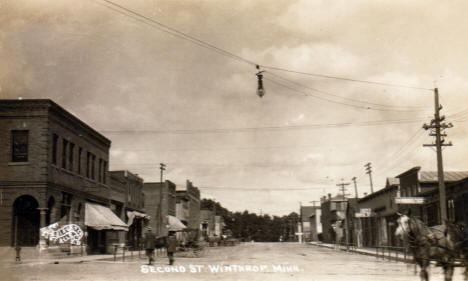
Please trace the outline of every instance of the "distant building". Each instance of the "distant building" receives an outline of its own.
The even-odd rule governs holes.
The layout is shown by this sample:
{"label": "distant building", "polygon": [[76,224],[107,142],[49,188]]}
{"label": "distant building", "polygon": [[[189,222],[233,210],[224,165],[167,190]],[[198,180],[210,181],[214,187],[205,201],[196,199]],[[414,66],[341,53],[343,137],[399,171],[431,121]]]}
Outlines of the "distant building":
{"label": "distant building", "polygon": [[311,213],[309,217],[310,231],[310,240],[313,241],[320,241],[322,238],[322,234],[321,213],[321,207],[319,206],[313,206],[312,212]]}
{"label": "distant building", "polygon": [[[40,246],[41,249],[57,246],[39,235],[39,229],[56,222],[63,224],[73,223],[81,227],[85,233],[82,243],[87,245],[88,252],[105,252],[117,231],[128,231],[128,226],[109,209],[110,197],[108,173],[109,150],[111,141],[52,101],[45,99],[37,100],[0,100],[0,246]],[[72,245],[69,250],[74,251]]]}
{"label": "distant building", "polygon": [[314,212],[315,214],[316,207],[312,206],[301,206],[300,209],[300,217],[302,229],[303,237],[304,241],[310,241],[311,239],[311,228],[310,217]]}
{"label": "distant building", "polygon": [[219,215],[217,215],[213,218],[215,219],[214,221],[215,225],[214,230],[214,235],[220,237],[223,233],[225,224],[224,221],[223,217]]}
{"label": "distant building", "polygon": [[212,210],[200,210],[200,222],[201,220],[200,227],[200,235],[202,240],[208,240],[208,238],[214,236],[215,232],[215,218],[214,214]]}
{"label": "distant building", "polygon": [[170,181],[167,180],[163,183],[158,182],[152,183],[144,183],[143,187],[145,207],[146,214],[150,216],[149,224],[152,228],[154,233],[158,236],[167,236],[170,229],[170,221],[168,216],[172,216],[174,219],[178,220],[176,217],[176,185]]}
{"label": "distant building", "polygon": [[322,233],[324,242],[331,243],[337,242],[337,238],[344,238],[340,235],[337,235],[337,230],[341,231],[341,234],[343,230],[342,225],[345,219],[346,215],[346,208],[347,200],[340,196],[333,197],[329,193],[327,198],[326,196],[321,198],[321,215]]}
{"label": "distant building", "polygon": [[186,190],[176,190],[176,217],[183,223],[187,226],[188,225],[189,215],[189,197],[187,194]]}
{"label": "distant building", "polygon": [[397,226],[396,225],[398,206],[395,202],[395,197],[397,197],[399,188],[399,182],[398,178],[387,178],[385,187],[358,200],[358,207],[356,220],[358,235],[359,235],[358,242],[359,245],[368,247],[383,246],[399,246],[401,243],[397,239],[394,234]]}
{"label": "distant building", "polygon": [[188,198],[188,211],[189,209],[188,225],[187,225],[189,229],[199,229],[200,223],[200,192],[198,188],[193,185],[191,181],[187,180],[186,183],[186,194]]}
{"label": "distant building", "polygon": [[129,230],[125,236],[121,236],[116,243],[125,244],[135,249],[141,244],[144,233],[143,228],[148,222],[148,217],[144,212],[143,179],[136,174],[134,174],[128,171],[109,171],[109,183],[111,195],[111,208],[117,216],[119,216],[129,226]]}

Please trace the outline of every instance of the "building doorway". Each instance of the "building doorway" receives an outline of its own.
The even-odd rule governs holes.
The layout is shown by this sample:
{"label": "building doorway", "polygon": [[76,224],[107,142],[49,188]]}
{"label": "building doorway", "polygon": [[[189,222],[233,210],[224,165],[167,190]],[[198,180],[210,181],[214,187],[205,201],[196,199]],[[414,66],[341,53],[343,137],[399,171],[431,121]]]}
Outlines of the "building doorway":
{"label": "building doorway", "polygon": [[104,230],[97,230],[90,228],[88,228],[88,236],[87,240],[88,248],[88,253],[91,254],[102,254],[106,253],[106,231]]}
{"label": "building doorway", "polygon": [[29,195],[24,195],[17,198],[14,202],[13,206],[12,239],[12,246],[18,245],[19,246],[37,246],[39,239],[40,213],[38,209],[39,205],[36,199]]}

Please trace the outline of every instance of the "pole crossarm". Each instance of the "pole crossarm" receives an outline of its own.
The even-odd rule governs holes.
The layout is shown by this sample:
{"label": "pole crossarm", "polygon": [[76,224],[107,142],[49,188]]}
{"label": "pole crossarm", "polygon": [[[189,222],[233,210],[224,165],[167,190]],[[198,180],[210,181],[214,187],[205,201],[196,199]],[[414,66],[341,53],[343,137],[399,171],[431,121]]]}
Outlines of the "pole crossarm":
{"label": "pole crossarm", "polygon": [[363,166],[366,168],[366,174],[370,175],[369,176],[371,191],[372,194],[373,192],[373,188],[372,173],[372,169],[371,164],[370,162]]}

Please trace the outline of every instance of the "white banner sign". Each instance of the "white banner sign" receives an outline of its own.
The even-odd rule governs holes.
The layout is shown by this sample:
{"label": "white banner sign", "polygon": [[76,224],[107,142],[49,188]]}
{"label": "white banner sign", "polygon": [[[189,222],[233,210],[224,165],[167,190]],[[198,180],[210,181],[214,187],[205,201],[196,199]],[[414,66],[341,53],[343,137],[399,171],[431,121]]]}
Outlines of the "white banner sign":
{"label": "white banner sign", "polygon": [[40,231],[41,236],[48,240],[52,242],[64,243],[70,241],[70,244],[75,245],[81,245],[81,240],[83,236],[83,232],[79,226],[75,224],[71,224],[65,225],[59,228],[58,227],[58,223],[54,223],[46,227],[41,228]]}
{"label": "white banner sign", "polygon": [[371,214],[369,213],[355,213],[355,217],[358,218],[371,217]]}
{"label": "white banner sign", "polygon": [[366,217],[370,217],[372,216],[372,212],[371,208],[361,208],[359,213],[355,213],[355,217],[360,218]]}
{"label": "white banner sign", "polygon": [[425,202],[425,198],[423,197],[398,197],[400,198],[395,198],[395,203],[398,204],[424,204]]}

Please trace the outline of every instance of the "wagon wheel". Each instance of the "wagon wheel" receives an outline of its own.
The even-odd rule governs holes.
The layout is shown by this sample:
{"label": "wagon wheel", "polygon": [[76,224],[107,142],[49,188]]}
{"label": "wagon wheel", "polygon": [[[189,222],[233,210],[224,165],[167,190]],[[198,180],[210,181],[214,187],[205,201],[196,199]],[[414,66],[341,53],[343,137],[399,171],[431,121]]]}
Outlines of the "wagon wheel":
{"label": "wagon wheel", "polygon": [[200,257],[204,255],[204,247],[200,246],[198,247],[197,247],[193,249],[193,253],[195,257]]}

